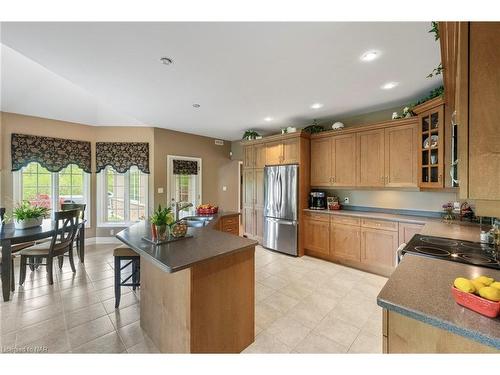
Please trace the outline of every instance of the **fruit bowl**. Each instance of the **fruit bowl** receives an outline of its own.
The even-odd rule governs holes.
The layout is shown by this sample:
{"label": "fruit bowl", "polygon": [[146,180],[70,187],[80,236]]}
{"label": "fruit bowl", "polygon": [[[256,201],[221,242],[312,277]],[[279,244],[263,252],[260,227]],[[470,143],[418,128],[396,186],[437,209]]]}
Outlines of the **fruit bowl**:
{"label": "fruit bowl", "polygon": [[485,316],[492,318],[496,318],[500,313],[500,302],[491,301],[471,293],[463,292],[452,285],[452,294],[454,298],[456,303],[467,308]]}
{"label": "fruit bowl", "polygon": [[218,207],[216,206],[212,207],[207,207],[209,208],[202,207],[198,207],[197,210],[197,214],[200,215],[207,215],[216,214],[218,211]]}

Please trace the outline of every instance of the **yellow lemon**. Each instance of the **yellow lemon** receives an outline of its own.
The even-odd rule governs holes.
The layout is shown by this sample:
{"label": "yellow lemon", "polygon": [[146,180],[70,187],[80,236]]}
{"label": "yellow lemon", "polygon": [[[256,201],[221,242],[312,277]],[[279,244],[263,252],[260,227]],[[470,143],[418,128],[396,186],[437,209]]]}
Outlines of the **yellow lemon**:
{"label": "yellow lemon", "polygon": [[479,292],[480,296],[486,299],[497,302],[500,301],[500,290],[496,288],[487,286],[489,287],[487,287],[481,288]]}
{"label": "yellow lemon", "polygon": [[500,282],[496,281],[497,282],[492,282],[494,283],[490,284],[490,287],[492,287],[496,288],[500,290]]}
{"label": "yellow lemon", "polygon": [[471,281],[475,289],[475,292],[478,293],[480,289],[481,289],[486,286],[486,285],[476,279],[472,280]]}
{"label": "yellow lemon", "polygon": [[479,281],[480,282],[486,286],[488,286],[495,281],[494,279],[488,276],[483,276],[485,275],[481,276],[480,276],[474,279],[475,281]]}
{"label": "yellow lemon", "polygon": [[470,293],[474,293],[476,289],[471,281],[465,278],[459,277],[454,280],[454,286],[458,289],[464,292]]}

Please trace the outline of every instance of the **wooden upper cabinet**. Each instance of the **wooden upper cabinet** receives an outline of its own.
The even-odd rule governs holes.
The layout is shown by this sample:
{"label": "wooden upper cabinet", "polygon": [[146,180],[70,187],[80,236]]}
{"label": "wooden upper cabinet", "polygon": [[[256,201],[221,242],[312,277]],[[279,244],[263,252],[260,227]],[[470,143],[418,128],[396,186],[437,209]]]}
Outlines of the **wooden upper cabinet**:
{"label": "wooden upper cabinet", "polygon": [[282,153],[283,145],[281,141],[277,141],[275,142],[270,142],[266,144],[266,165],[278,165],[282,163],[282,159],[283,151]]}
{"label": "wooden upper cabinet", "polygon": [[357,158],[356,147],[356,133],[343,135],[332,137],[332,176],[333,186],[356,186],[356,162]]}
{"label": "wooden upper cabinet", "polygon": [[311,140],[311,186],[330,186],[332,182],[331,180],[332,174],[331,138],[320,138]]}
{"label": "wooden upper cabinet", "polygon": [[246,168],[253,168],[255,165],[255,147],[252,145],[246,145],[248,146],[243,146],[243,156],[244,158],[243,163],[243,167]]}
{"label": "wooden upper cabinet", "polygon": [[254,167],[257,168],[264,168],[266,164],[266,148],[265,144],[261,143],[263,144],[258,144],[254,146]]}
{"label": "wooden upper cabinet", "polygon": [[387,268],[395,267],[395,263],[396,251],[398,247],[398,232],[394,231],[383,230],[367,228],[361,228],[361,262],[376,266]]}
{"label": "wooden upper cabinet", "polygon": [[385,174],[385,149],[384,145],[385,137],[385,133],[384,129],[380,129],[376,130],[357,133],[358,162],[357,166],[358,170],[357,177],[357,186],[366,186],[370,187],[379,186],[384,186],[385,182],[384,178]]}
{"label": "wooden upper cabinet", "polygon": [[356,261],[360,262],[360,236],[361,228],[357,226],[340,224],[331,222],[330,225],[330,256],[342,259]]}
{"label": "wooden upper cabinet", "polygon": [[392,127],[385,129],[385,186],[390,187],[418,187],[417,164],[417,148],[418,142],[417,138],[418,128],[418,123]]}
{"label": "wooden upper cabinet", "polygon": [[282,159],[281,163],[284,164],[289,164],[298,163],[299,161],[299,140],[298,138],[294,138],[292,139],[284,140],[282,144]]}

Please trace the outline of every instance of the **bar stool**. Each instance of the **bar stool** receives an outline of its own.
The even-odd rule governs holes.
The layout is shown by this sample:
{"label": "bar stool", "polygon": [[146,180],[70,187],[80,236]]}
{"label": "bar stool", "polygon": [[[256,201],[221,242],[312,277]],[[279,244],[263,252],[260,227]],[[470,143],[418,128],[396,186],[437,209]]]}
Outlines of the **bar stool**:
{"label": "bar stool", "polygon": [[[134,291],[135,289],[140,286],[140,256],[136,252],[129,248],[122,245],[121,247],[115,248],[113,252],[114,260],[114,278],[115,300],[115,308],[119,307],[121,295],[121,286],[132,286]],[[126,279],[122,280],[121,277],[121,271],[129,266],[131,266],[133,272]],[[121,265],[121,260],[128,261],[125,265]],[[126,282],[132,278],[132,282],[128,283]]]}

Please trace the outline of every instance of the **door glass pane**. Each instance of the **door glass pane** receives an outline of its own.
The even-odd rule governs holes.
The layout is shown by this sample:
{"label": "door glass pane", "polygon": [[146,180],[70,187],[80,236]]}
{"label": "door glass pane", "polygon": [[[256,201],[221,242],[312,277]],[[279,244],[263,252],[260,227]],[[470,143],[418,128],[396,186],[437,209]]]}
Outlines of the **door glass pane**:
{"label": "door glass pane", "polygon": [[130,221],[136,221],[140,220],[144,218],[146,214],[147,181],[147,174],[142,173],[138,168],[134,166],[130,170]]}
{"label": "door glass pane", "polygon": [[22,189],[21,196],[23,201],[27,201],[32,205],[44,207],[51,209],[52,205],[52,201],[51,197],[52,191],[52,179],[51,172],[41,166],[37,162],[33,162],[21,169]]}

